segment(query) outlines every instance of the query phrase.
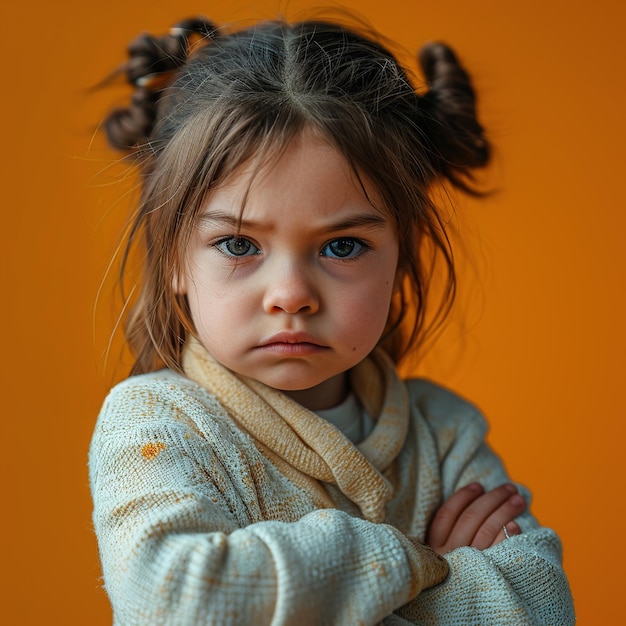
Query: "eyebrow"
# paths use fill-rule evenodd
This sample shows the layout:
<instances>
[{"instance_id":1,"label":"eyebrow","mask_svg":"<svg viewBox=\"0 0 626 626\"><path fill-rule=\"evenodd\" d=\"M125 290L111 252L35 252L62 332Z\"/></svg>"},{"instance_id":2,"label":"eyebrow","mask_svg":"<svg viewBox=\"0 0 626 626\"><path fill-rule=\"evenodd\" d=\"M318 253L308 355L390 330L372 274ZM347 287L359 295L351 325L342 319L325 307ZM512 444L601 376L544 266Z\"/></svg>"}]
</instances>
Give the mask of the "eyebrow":
<instances>
[{"instance_id":1,"label":"eyebrow","mask_svg":"<svg viewBox=\"0 0 626 626\"><path fill-rule=\"evenodd\" d=\"M218 211L212 211L201 214L198 219L200 224L213 224L218 226L225 225L238 228L263 229L263 225L257 222L250 221L231 214Z\"/></svg>"},{"instance_id":2,"label":"eyebrow","mask_svg":"<svg viewBox=\"0 0 626 626\"><path fill-rule=\"evenodd\" d=\"M334 223L330 225L329 230L341 230L359 227L377 228L385 226L388 221L384 216L375 214L356 214Z\"/></svg>"},{"instance_id":3,"label":"eyebrow","mask_svg":"<svg viewBox=\"0 0 626 626\"><path fill-rule=\"evenodd\" d=\"M346 230L362 227L375 229L380 228L386 225L388 221L384 216L380 215L367 213L368 214L357 214L349 216L336 222L331 222L322 229L327 232ZM253 230L271 230L270 226L227 213L217 211L205 212L199 216L199 223L204 223L218 225L224 224L232 227Z\"/></svg>"}]
</instances>

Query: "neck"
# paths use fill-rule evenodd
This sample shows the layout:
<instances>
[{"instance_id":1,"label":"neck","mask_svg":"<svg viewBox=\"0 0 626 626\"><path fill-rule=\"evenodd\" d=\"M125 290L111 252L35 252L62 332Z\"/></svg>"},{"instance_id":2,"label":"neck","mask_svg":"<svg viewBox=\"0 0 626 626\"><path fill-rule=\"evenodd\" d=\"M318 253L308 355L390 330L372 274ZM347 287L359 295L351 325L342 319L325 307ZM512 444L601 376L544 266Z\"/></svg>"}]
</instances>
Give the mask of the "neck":
<instances>
[{"instance_id":1,"label":"neck","mask_svg":"<svg viewBox=\"0 0 626 626\"><path fill-rule=\"evenodd\" d=\"M346 397L349 391L348 376L345 371L309 389L297 390L280 390L286 395L299 404L312 411L326 410L334 407L340 404Z\"/></svg>"}]
</instances>

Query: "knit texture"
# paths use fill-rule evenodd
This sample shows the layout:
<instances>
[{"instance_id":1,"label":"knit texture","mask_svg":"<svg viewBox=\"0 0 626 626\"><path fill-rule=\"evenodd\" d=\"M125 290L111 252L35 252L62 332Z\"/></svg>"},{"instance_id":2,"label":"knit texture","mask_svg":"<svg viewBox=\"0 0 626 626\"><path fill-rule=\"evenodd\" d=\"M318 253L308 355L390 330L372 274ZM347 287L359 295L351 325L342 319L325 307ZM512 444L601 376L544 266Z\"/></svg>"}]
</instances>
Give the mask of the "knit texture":
<instances>
[{"instance_id":1,"label":"knit texture","mask_svg":"<svg viewBox=\"0 0 626 626\"><path fill-rule=\"evenodd\" d=\"M397 456L404 443L408 429L407 391L398 379L389 375L394 369L382 352L360 363L352 372L351 383L355 394L366 402L373 414L379 417L376 428L363 443L355 447L337 428L295 402L282 393L249 378L237 378L213 359L197 341L192 340L187 347L183 363L186 375L202 385L217 397L233 419L259 442L270 460L275 461L275 455L285 462L280 464L282 472L294 482L306 489L311 484L307 477L337 485L341 492L357 505L366 519L381 523L385 516L385 506L391 496L392 487L382 474ZM316 484L311 491L312 498L320 490ZM381 413L383 401L386 409Z\"/></svg>"},{"instance_id":2,"label":"knit texture","mask_svg":"<svg viewBox=\"0 0 626 626\"><path fill-rule=\"evenodd\" d=\"M353 370L351 387L377 423L368 438L356 447L330 424L278 392L249 379L238 378L218 364L195 342L185 351L184 366L188 378L167 370L130 378L112 390L98 419L89 456L94 515L106 587L113 605L115 625L304 625L507 624L573 624L574 614L568 585L561 566L560 542L552 530L541 528L528 511L516 520L524 533L483 551L463 547L446 555L447 564L422 545L429 521L441 502L463 485L478 480L487 490L509 480L501 463L485 443L486 423L474 408L451 393L424 380L400 381L385 354L377 354Z\"/></svg>"}]
</instances>

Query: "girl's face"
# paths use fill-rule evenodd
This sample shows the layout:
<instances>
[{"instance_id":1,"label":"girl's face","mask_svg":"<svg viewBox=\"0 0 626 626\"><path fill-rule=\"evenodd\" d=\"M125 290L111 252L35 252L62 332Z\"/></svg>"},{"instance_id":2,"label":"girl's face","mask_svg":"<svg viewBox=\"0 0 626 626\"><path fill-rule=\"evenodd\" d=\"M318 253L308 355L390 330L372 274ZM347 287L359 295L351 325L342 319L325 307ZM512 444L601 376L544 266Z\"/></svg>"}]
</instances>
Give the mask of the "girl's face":
<instances>
[{"instance_id":1,"label":"girl's face","mask_svg":"<svg viewBox=\"0 0 626 626\"><path fill-rule=\"evenodd\" d=\"M346 372L375 348L387 321L392 293L397 280L398 246L394 228L385 214L371 205L345 158L327 142L307 130L294 140L282 157L253 176L254 163L239 170L210 195L188 247L184 275L177 291L186 294L198 338L215 359L231 370L282 391L310 409L330 408L342 401L347 391ZM366 189L374 204L379 202L374 188ZM240 229L238 223L243 203L246 207Z\"/></svg>"}]
</instances>

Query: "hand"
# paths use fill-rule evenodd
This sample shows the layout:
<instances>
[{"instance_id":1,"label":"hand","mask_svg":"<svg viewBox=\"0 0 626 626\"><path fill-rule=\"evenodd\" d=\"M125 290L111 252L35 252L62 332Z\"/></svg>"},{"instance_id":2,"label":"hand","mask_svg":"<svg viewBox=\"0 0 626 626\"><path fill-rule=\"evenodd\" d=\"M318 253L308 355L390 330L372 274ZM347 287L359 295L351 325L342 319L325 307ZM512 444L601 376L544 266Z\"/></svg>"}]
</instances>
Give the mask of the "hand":
<instances>
[{"instance_id":1,"label":"hand","mask_svg":"<svg viewBox=\"0 0 626 626\"><path fill-rule=\"evenodd\" d=\"M427 545L440 554L444 554L458 547L469 546L482 550L497 544L506 538L502 527L505 526L510 536L520 534L521 530L513 520L526 509L526 504L523 498L519 495L515 486L511 484L504 484L486 493L479 483L471 483L453 494L437 511L430 524L426 540Z\"/></svg>"}]
</instances>

